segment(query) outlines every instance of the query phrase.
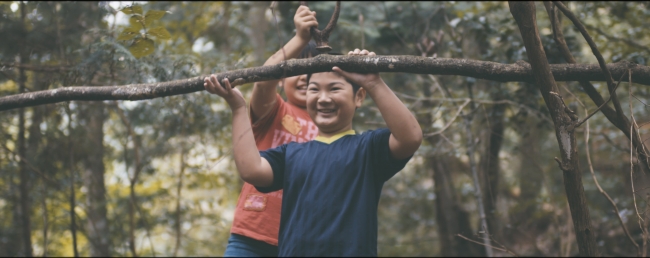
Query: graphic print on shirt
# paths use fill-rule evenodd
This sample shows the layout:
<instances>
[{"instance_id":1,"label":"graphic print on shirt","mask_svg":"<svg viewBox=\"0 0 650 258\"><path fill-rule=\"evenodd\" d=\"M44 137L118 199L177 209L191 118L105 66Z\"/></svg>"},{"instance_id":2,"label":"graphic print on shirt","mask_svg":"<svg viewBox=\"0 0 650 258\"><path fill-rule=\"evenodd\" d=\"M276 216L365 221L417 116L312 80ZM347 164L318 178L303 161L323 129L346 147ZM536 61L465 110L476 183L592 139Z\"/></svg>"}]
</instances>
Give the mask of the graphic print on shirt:
<instances>
[{"instance_id":1,"label":"graphic print on shirt","mask_svg":"<svg viewBox=\"0 0 650 258\"><path fill-rule=\"evenodd\" d=\"M302 127L300 123L294 119L294 117L288 114L286 114L282 119L282 126L293 135L296 135L301 131Z\"/></svg>"},{"instance_id":2,"label":"graphic print on shirt","mask_svg":"<svg viewBox=\"0 0 650 258\"><path fill-rule=\"evenodd\" d=\"M282 119L282 125L285 130L278 129L274 129L273 139L272 142L272 146L278 146L282 144L282 143L291 142L291 141L301 143L309 141L317 136L318 132L318 129L312 121L308 121L304 119L286 114ZM307 130L303 130L304 127Z\"/></svg>"},{"instance_id":3,"label":"graphic print on shirt","mask_svg":"<svg viewBox=\"0 0 650 258\"><path fill-rule=\"evenodd\" d=\"M246 200L244 206L244 210L258 211L262 211L265 210L267 201L267 197L263 195L254 194L251 194L247 195Z\"/></svg>"}]
</instances>

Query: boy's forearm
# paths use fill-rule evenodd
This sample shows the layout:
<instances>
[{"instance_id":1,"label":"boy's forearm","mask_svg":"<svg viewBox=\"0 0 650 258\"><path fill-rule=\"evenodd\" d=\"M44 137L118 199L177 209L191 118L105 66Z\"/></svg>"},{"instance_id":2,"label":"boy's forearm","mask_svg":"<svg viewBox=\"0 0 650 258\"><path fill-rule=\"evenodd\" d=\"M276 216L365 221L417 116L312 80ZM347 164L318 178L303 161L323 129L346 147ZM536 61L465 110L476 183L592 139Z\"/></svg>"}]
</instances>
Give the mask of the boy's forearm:
<instances>
[{"instance_id":1,"label":"boy's forearm","mask_svg":"<svg viewBox=\"0 0 650 258\"><path fill-rule=\"evenodd\" d=\"M263 112L271 109L267 105L271 103L275 100L276 86L280 80L272 80L268 81L255 82L251 99L251 106L253 113L258 117L264 116ZM305 40L295 35L284 47L271 56L264 64L264 66L270 65L274 65L286 60L298 57L303 48L310 42Z\"/></svg>"},{"instance_id":2,"label":"boy's forearm","mask_svg":"<svg viewBox=\"0 0 650 258\"><path fill-rule=\"evenodd\" d=\"M403 144L413 145L416 150L418 148L422 140L422 130L417 120L409 110L386 84L381 79L375 86L368 90L368 93L376 104L394 138Z\"/></svg>"},{"instance_id":3,"label":"boy's forearm","mask_svg":"<svg viewBox=\"0 0 650 258\"><path fill-rule=\"evenodd\" d=\"M279 50L270 57L264 64L264 66L273 65L277 64L283 61L298 57L303 48L308 44L308 42L295 35L283 48ZM273 87L277 84L279 80L272 80L268 81L263 81L255 83L253 94L255 95L255 91L265 90L271 88L270 91L275 93L275 88ZM272 87L265 87L270 85Z\"/></svg>"},{"instance_id":4,"label":"boy's forearm","mask_svg":"<svg viewBox=\"0 0 650 258\"><path fill-rule=\"evenodd\" d=\"M232 133L232 137L233 153L237 169L242 179L251 184L258 186L265 186L267 183L267 179L260 175L262 168L262 159L257 148L252 130L250 121L248 117L246 106L233 110Z\"/></svg>"},{"instance_id":5,"label":"boy's forearm","mask_svg":"<svg viewBox=\"0 0 650 258\"><path fill-rule=\"evenodd\" d=\"M296 35L292 39L283 46L284 50L282 49L279 50L270 57L264 64L264 66L277 64L285 60L298 57L303 48L308 44L309 40L303 39ZM286 59L284 58L286 54Z\"/></svg>"}]
</instances>

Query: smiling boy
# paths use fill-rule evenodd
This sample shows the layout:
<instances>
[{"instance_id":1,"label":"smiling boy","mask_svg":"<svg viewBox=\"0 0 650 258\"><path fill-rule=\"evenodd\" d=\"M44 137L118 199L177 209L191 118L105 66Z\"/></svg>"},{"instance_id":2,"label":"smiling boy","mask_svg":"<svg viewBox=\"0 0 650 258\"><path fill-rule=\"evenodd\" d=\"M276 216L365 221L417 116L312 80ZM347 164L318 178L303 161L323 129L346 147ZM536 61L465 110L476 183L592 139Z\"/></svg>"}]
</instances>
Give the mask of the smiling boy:
<instances>
[{"instance_id":1,"label":"smiling boy","mask_svg":"<svg viewBox=\"0 0 650 258\"><path fill-rule=\"evenodd\" d=\"M205 79L206 90L222 97L227 101L233 112L233 147L235 162L242 179L253 185L261 192L269 192L281 189L284 191L279 239L279 256L377 256L377 207L382 187L385 182L402 169L419 147L422 140L422 131L416 119L377 74L359 74L346 72L334 66L331 72L317 73L310 76L306 94L307 112L320 131L315 140L304 143L290 143L265 151L257 151L247 114L245 101L238 89L232 89L228 81L224 80L224 88L217 81L214 75ZM356 108L360 107L366 94L370 95L379 109L388 127L357 134L352 130L352 120ZM373 55L375 53L356 49L351 55Z\"/></svg>"},{"instance_id":2,"label":"smiling boy","mask_svg":"<svg viewBox=\"0 0 650 258\"><path fill-rule=\"evenodd\" d=\"M252 130L258 150L264 150L276 147L289 142L304 142L314 139L317 135L318 130L306 112L306 92L307 84L306 75L301 75L278 80L261 81L254 84L249 108L252 126ZM257 191L253 185L244 182L236 207L229 240L223 257L270 257L277 256L278 235L280 223L280 215L283 191L264 193ZM283 48L279 50L266 61L264 65L273 65L290 58L308 58L318 55L315 42L311 41L310 28L318 25L314 12L306 6L300 6L296 11L294 22L296 29L296 34ZM283 100L276 90L278 82L286 94L287 100Z\"/></svg>"}]
</instances>

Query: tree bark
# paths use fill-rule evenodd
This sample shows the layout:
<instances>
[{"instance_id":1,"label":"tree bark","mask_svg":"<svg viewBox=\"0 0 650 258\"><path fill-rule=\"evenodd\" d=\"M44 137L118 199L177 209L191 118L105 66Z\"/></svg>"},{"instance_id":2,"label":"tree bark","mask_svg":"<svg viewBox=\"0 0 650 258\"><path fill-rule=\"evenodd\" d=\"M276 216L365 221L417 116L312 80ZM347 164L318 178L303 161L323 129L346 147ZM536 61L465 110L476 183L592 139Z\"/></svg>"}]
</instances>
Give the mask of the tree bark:
<instances>
[{"instance_id":1,"label":"tree bark","mask_svg":"<svg viewBox=\"0 0 650 258\"><path fill-rule=\"evenodd\" d=\"M561 155L561 161L557 160L560 167L563 172L565 189L571 212L580 256L596 256L597 252L594 234L591 224L589 212L581 179L581 172L579 163L575 133L573 129L577 119L575 113L566 107L560 95L543 48L537 27L534 2L519 2L509 1L510 10L517 23L525 45L528 58L533 71L533 76L553 119L554 124Z\"/></svg>"},{"instance_id":2,"label":"tree bark","mask_svg":"<svg viewBox=\"0 0 650 258\"><path fill-rule=\"evenodd\" d=\"M29 191L30 172L27 168L27 148L25 140L25 111L23 107L19 111L18 148L18 153L20 157L19 167L20 175L19 189L20 195L20 222L21 228L20 233L22 246L21 255L26 257L33 256L31 237L31 203ZM23 46L27 43L26 12L26 2L20 1L21 22L23 37ZM24 69L19 69L19 90L21 93L25 92L27 77ZM21 50L19 56L21 64L29 61L29 54L27 48L23 47Z\"/></svg>"},{"instance_id":3,"label":"tree bark","mask_svg":"<svg viewBox=\"0 0 650 258\"><path fill-rule=\"evenodd\" d=\"M601 111L610 122L620 130L630 139L633 140L636 151L640 158L643 170L645 174L650 174L650 165L648 161L648 156L645 151L643 142L636 132L637 128L633 130L632 135L630 135L630 120L625 116L619 116L616 110L611 108L609 105L604 105L605 101L601 95L590 82L586 80L579 81L579 83L583 89L592 100L598 107L602 106ZM573 64L577 63L570 51L564 37L561 25L561 20L554 5L549 1L543 1L550 20L553 32L553 36L559 50L565 60L569 63ZM621 109L620 105L616 109Z\"/></svg>"},{"instance_id":4,"label":"tree bark","mask_svg":"<svg viewBox=\"0 0 650 258\"><path fill-rule=\"evenodd\" d=\"M489 125L487 131L487 140L485 150L482 155L480 161L480 165L483 182L482 188L484 199L484 204L488 227L492 235L500 238L501 228L498 222L499 220L496 204L499 192L499 174L500 170L499 165L499 155L503 141L504 125L503 121L506 105L500 104L496 104L491 107L489 117ZM497 94L492 94L492 99L497 102L503 98Z\"/></svg>"},{"instance_id":5,"label":"tree bark","mask_svg":"<svg viewBox=\"0 0 650 258\"><path fill-rule=\"evenodd\" d=\"M377 56L371 57L322 55L309 59L298 59L288 60L276 65L250 68L225 72L217 74L219 80L227 78L235 85L241 85L247 83L277 79L304 74L328 71L334 66L338 66L347 71L363 73L376 72L402 72L420 74L451 75L458 75L503 82L515 81L526 82L534 82L530 65L522 61L512 64L504 64L493 62L464 59L437 58L413 56ZM0 98L0 111L45 104L75 100L86 101L113 100L141 100L189 93L204 90L203 80L207 75L174 81L144 84L133 84L121 86L77 86L5 96ZM578 81L582 80L601 81L607 81L602 71L597 64L555 64L551 66L554 78L559 81ZM608 65L613 76L618 77L632 69L634 82L639 84L650 85L650 67L635 64L625 61Z\"/></svg>"},{"instance_id":6,"label":"tree bark","mask_svg":"<svg viewBox=\"0 0 650 258\"><path fill-rule=\"evenodd\" d=\"M106 194L104 180L105 166L104 168L103 157L104 152L103 141L104 134L103 129L103 124L105 117L104 107L103 103L93 103L89 105L84 105L86 109L84 113L83 117L87 122L87 142L84 147L87 155L84 161L83 182L86 189L87 236L91 244L90 249L91 256L96 257L102 257L111 256L106 203Z\"/></svg>"}]
</instances>

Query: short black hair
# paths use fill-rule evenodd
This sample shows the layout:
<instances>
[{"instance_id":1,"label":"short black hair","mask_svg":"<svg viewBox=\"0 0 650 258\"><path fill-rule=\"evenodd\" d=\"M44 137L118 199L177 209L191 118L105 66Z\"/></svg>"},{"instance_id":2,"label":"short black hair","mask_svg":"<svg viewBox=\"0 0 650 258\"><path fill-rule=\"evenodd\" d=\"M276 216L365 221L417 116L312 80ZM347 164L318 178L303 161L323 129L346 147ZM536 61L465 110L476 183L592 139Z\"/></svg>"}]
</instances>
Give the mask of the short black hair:
<instances>
[{"instance_id":1,"label":"short black hair","mask_svg":"<svg viewBox=\"0 0 650 258\"><path fill-rule=\"evenodd\" d=\"M356 94L357 92L361 87L357 84L347 79L348 78L343 77L346 82L350 83L353 89L353 93ZM309 84L310 79L312 75L312 73L308 73L307 76L306 81L307 79L307 84ZM330 52L329 55L343 55L342 53L336 52ZM332 72L334 71L329 71Z\"/></svg>"}]
</instances>

